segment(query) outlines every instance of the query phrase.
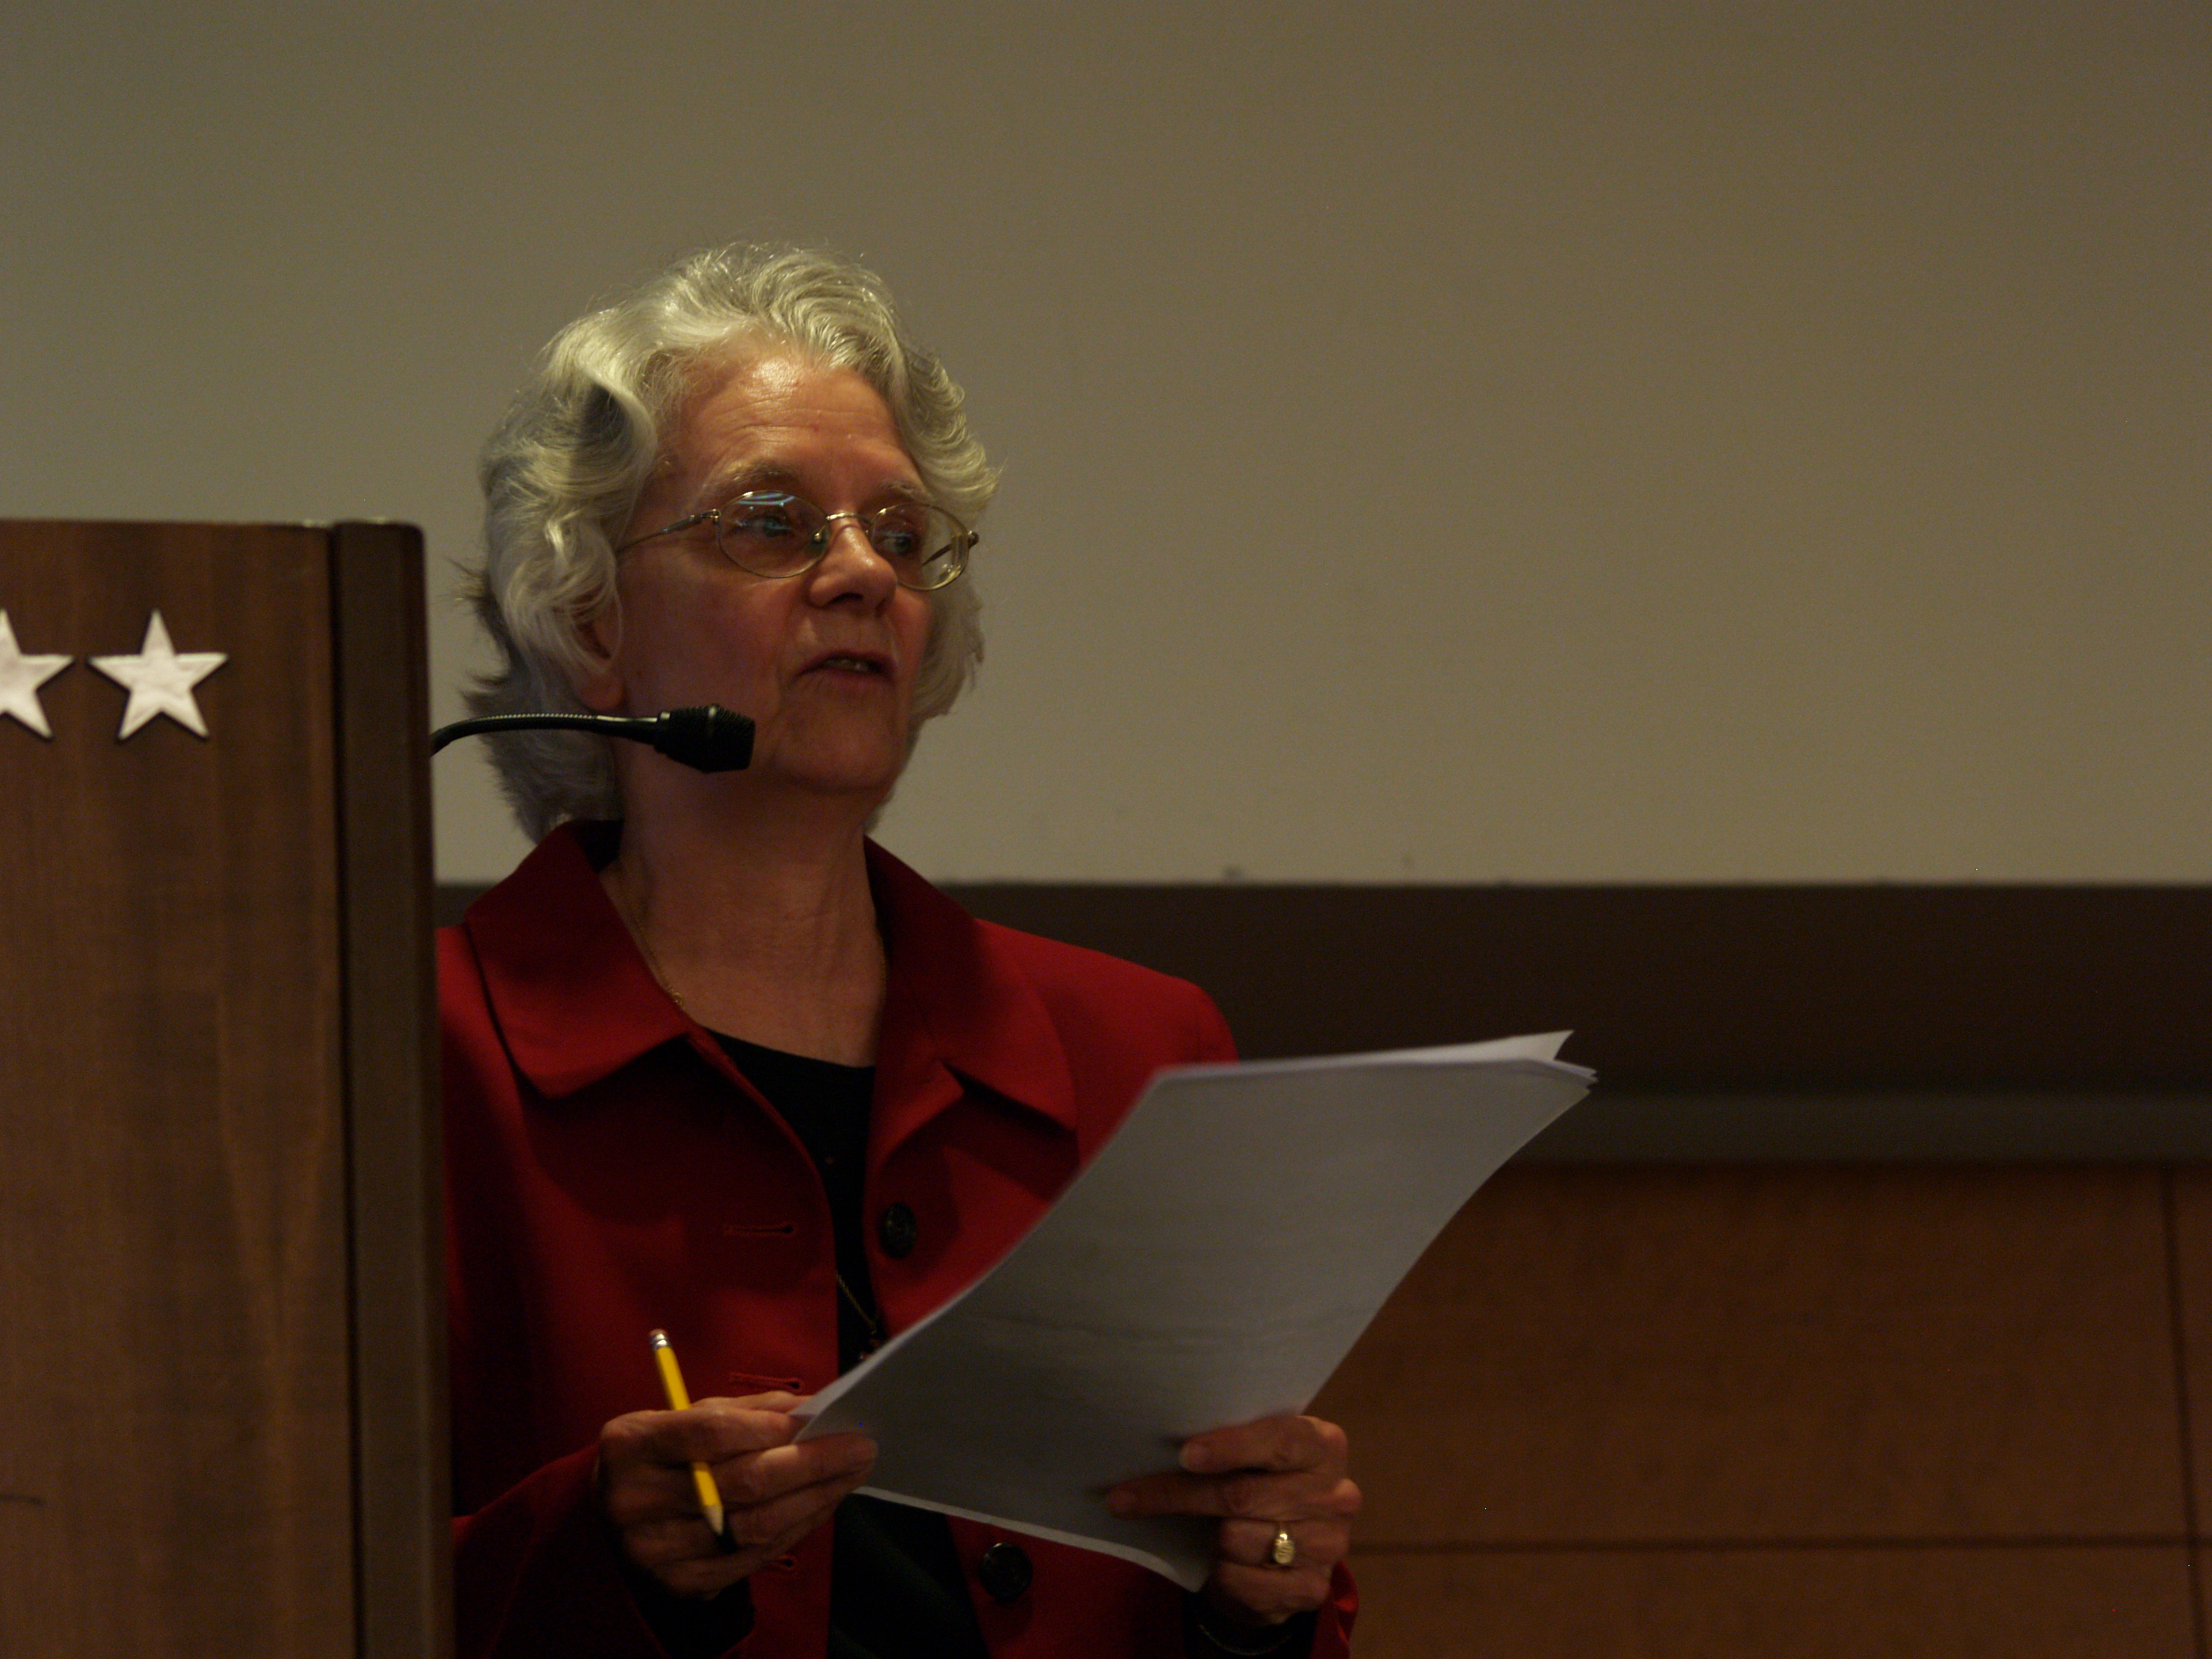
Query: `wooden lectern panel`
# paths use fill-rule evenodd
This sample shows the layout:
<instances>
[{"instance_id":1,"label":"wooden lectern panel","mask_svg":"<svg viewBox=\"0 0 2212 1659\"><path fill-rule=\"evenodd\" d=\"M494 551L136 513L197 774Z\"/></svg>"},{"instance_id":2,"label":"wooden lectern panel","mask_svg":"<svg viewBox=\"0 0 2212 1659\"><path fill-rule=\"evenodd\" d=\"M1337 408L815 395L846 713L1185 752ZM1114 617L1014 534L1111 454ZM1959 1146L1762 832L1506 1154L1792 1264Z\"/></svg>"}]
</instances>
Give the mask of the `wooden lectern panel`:
<instances>
[{"instance_id":1,"label":"wooden lectern panel","mask_svg":"<svg viewBox=\"0 0 2212 1659\"><path fill-rule=\"evenodd\" d=\"M438 1396L426 1156L430 1068L418 538L398 527L0 524L0 1655L427 1655L442 1636L442 1559L434 1544ZM183 669L123 663L129 691L89 659L161 657L162 630ZM50 678L9 659L73 658Z\"/></svg>"}]
</instances>

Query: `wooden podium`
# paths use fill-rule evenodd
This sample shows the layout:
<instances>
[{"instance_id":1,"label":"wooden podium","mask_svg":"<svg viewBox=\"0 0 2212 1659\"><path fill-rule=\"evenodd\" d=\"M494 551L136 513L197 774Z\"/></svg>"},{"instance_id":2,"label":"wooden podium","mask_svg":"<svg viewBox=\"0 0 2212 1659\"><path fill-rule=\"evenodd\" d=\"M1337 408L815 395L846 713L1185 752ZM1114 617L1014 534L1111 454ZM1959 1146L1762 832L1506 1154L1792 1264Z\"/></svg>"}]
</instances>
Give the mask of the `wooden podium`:
<instances>
[{"instance_id":1,"label":"wooden podium","mask_svg":"<svg viewBox=\"0 0 2212 1659\"><path fill-rule=\"evenodd\" d=\"M10 1659L145 1659L154 1655L407 1659L450 1651L422 559L420 533L396 525L251 526L0 522L0 1653Z\"/></svg>"}]
</instances>

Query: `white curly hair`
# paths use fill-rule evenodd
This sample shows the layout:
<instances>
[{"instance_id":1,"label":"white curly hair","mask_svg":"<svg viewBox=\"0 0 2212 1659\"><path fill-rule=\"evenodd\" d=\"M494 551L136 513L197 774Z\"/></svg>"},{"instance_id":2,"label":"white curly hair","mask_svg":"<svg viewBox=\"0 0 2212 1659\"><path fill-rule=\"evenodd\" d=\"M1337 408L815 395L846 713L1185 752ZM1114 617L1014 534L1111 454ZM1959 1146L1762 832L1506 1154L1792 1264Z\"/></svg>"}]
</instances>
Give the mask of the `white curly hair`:
<instances>
[{"instance_id":1,"label":"white curly hair","mask_svg":"<svg viewBox=\"0 0 2212 1659\"><path fill-rule=\"evenodd\" d=\"M930 495L972 529L993 496L997 477L964 419L963 394L936 356L908 337L879 278L855 264L816 250L740 246L696 253L560 331L485 447L479 469L486 509L483 562L467 573L466 593L501 657L500 668L476 681L466 701L477 715L547 710L584 712L570 676L586 666L576 626L613 600L615 546L702 372L750 350L796 347L822 364L858 373L882 398ZM567 818L619 818L623 810L609 740L575 732L514 732L489 738L505 796L533 841ZM981 659L980 605L969 575L930 594L932 627L915 688L915 726L949 710Z\"/></svg>"}]
</instances>

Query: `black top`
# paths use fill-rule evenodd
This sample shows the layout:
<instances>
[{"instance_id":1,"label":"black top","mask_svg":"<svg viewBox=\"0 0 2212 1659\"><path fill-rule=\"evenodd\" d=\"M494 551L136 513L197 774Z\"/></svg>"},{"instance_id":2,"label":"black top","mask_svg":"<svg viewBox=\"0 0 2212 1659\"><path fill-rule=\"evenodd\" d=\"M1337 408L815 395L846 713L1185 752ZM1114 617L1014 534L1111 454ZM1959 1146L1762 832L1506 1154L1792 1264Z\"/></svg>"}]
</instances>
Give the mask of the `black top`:
<instances>
[{"instance_id":1,"label":"black top","mask_svg":"<svg viewBox=\"0 0 2212 1659\"><path fill-rule=\"evenodd\" d=\"M948 1524L941 1514L857 1495L840 1504L835 1516L830 1659L986 1659L986 1651ZM866 1152L873 1067L844 1066L769 1048L717 1033L717 1038L741 1073L764 1096L805 1146L823 1182L831 1212L839 1294L839 1370L848 1370L878 1343L883 1324L875 1303L864 1240Z\"/></svg>"}]
</instances>

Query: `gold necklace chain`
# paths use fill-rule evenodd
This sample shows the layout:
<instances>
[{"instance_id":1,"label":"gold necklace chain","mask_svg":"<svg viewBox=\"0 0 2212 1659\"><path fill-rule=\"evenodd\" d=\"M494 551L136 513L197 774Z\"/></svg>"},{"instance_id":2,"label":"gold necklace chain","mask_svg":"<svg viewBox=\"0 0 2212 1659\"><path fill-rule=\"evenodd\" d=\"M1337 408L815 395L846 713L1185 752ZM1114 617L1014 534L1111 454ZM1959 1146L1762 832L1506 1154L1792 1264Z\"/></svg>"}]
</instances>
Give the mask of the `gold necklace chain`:
<instances>
[{"instance_id":1,"label":"gold necklace chain","mask_svg":"<svg viewBox=\"0 0 2212 1659\"><path fill-rule=\"evenodd\" d=\"M634 928L633 932L648 968L659 985L678 1009L688 1015L690 1011L683 995L676 990L642 931Z\"/></svg>"},{"instance_id":2,"label":"gold necklace chain","mask_svg":"<svg viewBox=\"0 0 2212 1659\"><path fill-rule=\"evenodd\" d=\"M680 1011L689 1014L690 1011L683 996L672 985L649 940L642 907L635 908L626 899L617 908L656 983Z\"/></svg>"},{"instance_id":3,"label":"gold necklace chain","mask_svg":"<svg viewBox=\"0 0 2212 1659\"><path fill-rule=\"evenodd\" d=\"M882 1321L860 1301L840 1272L835 1273L837 1286L863 1325L866 1340L860 1354L864 1358L881 1346L885 1335Z\"/></svg>"}]
</instances>

